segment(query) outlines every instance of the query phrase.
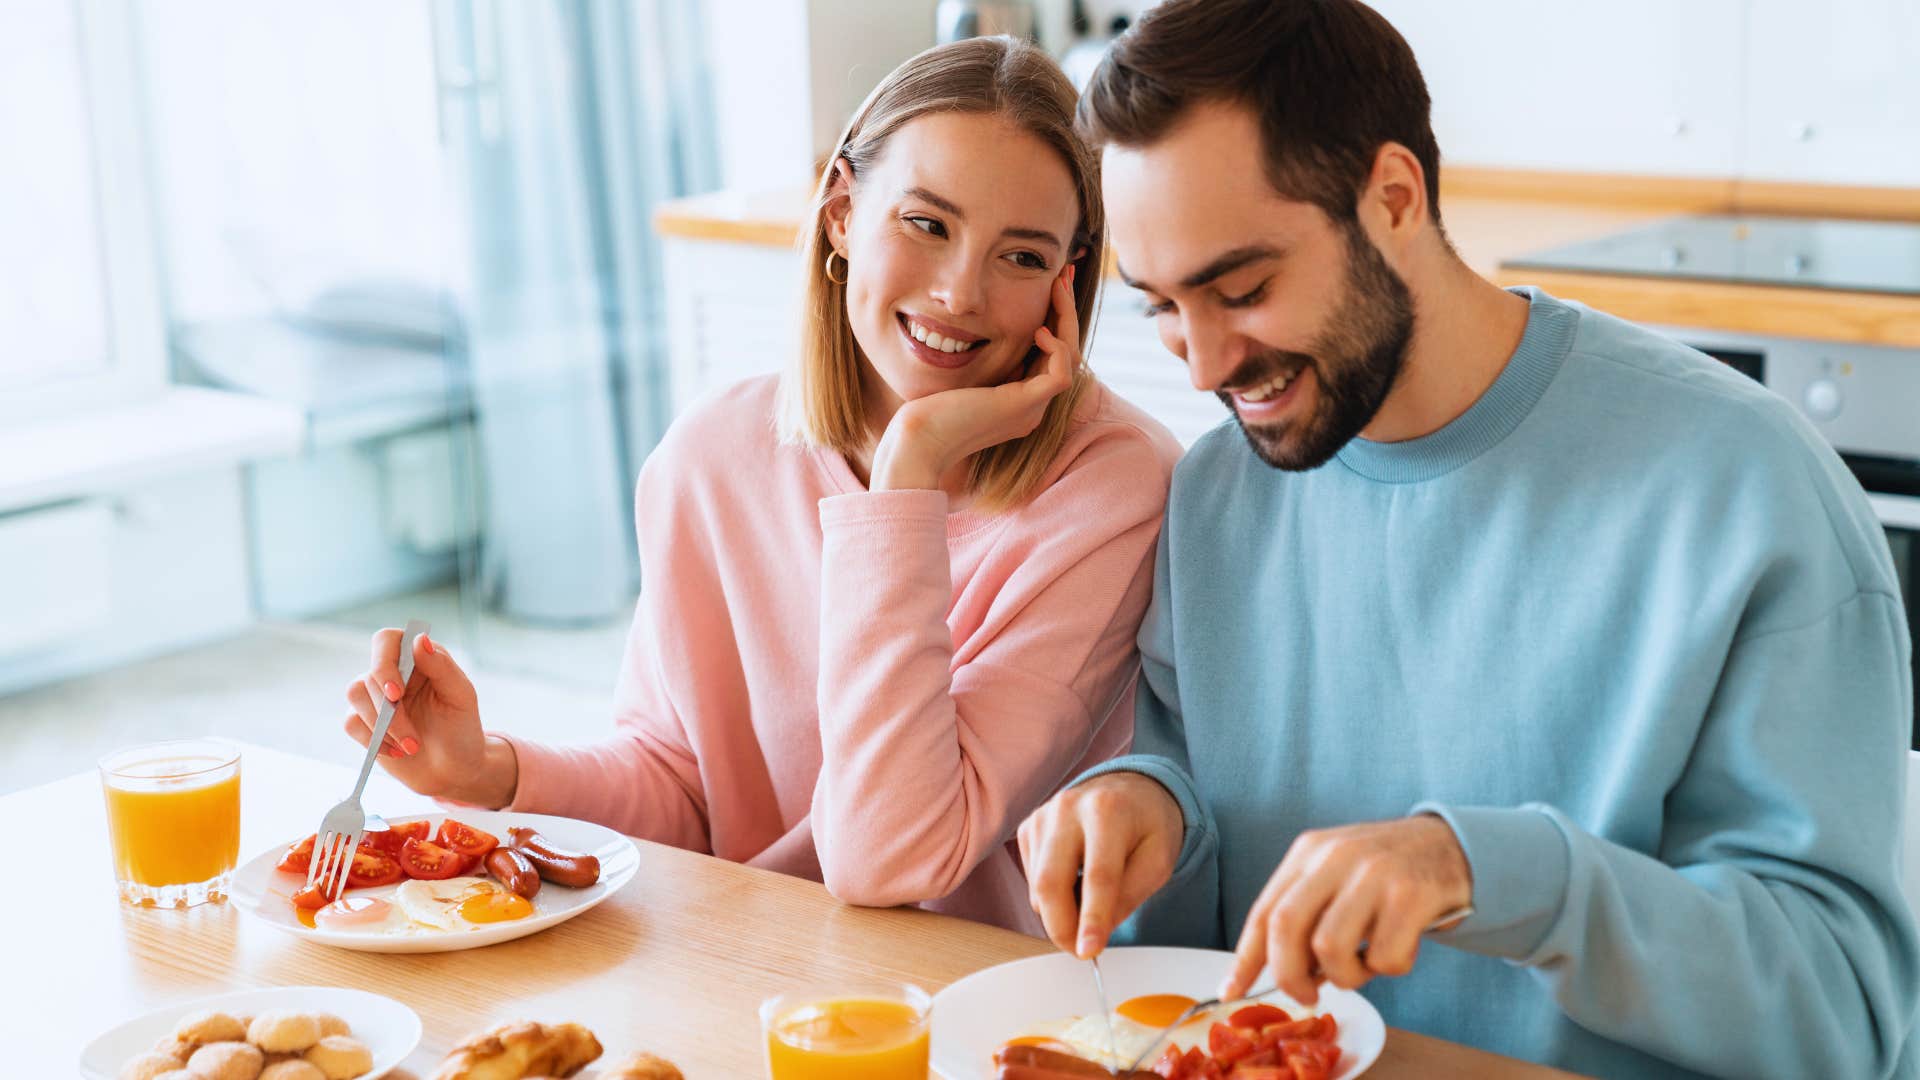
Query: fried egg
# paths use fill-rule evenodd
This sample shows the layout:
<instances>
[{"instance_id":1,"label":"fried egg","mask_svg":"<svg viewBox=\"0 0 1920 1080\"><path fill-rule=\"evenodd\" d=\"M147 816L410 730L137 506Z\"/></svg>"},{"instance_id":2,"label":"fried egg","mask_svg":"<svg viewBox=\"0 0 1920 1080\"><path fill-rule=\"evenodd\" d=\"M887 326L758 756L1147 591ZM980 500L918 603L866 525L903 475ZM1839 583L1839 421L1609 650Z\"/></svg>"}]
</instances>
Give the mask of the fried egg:
<instances>
[{"instance_id":1,"label":"fried egg","mask_svg":"<svg viewBox=\"0 0 1920 1080\"><path fill-rule=\"evenodd\" d=\"M465 931L484 925L525 918L534 911L531 903L490 880L471 876L464 876L438 880L409 880L396 887L392 900L411 922L439 931Z\"/></svg>"},{"instance_id":2,"label":"fried egg","mask_svg":"<svg viewBox=\"0 0 1920 1080\"><path fill-rule=\"evenodd\" d=\"M1176 995L1149 995L1120 1002L1109 1019L1097 1014L1047 1021L1031 1026L1009 1040L1009 1044L1052 1045L1086 1059L1108 1065L1126 1065L1154 1048L1162 1031L1196 1002L1192 998ZM1195 1046L1207 1047L1207 1031L1216 1018L1216 1010L1207 1010L1187 1020L1172 1034L1172 1042L1184 1048ZM1111 1043L1107 1019L1111 1020Z\"/></svg>"}]
</instances>

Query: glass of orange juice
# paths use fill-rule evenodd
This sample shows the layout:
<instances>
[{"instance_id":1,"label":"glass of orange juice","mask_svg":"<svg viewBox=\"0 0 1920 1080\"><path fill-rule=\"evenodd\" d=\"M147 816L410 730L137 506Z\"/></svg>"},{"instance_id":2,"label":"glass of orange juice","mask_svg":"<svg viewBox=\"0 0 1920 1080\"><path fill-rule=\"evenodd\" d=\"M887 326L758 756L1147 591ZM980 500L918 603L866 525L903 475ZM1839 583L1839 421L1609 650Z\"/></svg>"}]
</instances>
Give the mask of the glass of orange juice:
<instances>
[{"instance_id":1,"label":"glass of orange juice","mask_svg":"<svg viewBox=\"0 0 1920 1080\"><path fill-rule=\"evenodd\" d=\"M121 899L131 905L184 908L225 899L238 855L240 826L240 756L237 748L218 740L198 739L154 743L122 750L98 762L105 796L116 881Z\"/></svg>"},{"instance_id":2,"label":"glass of orange juice","mask_svg":"<svg viewBox=\"0 0 1920 1080\"><path fill-rule=\"evenodd\" d=\"M770 1080L926 1080L929 1075L931 998L920 988L903 983L880 983L872 985L790 993L769 999L761 1004L760 1016L767 1043Z\"/></svg>"}]
</instances>

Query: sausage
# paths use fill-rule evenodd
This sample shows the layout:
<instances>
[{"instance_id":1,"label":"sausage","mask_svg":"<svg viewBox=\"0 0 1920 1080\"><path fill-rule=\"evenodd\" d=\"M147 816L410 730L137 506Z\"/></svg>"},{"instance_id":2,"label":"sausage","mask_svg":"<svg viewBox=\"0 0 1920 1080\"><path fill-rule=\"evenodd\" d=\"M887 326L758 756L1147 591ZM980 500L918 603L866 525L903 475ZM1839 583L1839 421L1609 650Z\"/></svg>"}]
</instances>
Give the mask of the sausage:
<instances>
[{"instance_id":1,"label":"sausage","mask_svg":"<svg viewBox=\"0 0 1920 1080\"><path fill-rule=\"evenodd\" d=\"M523 855L533 866L541 878L563 886L576 887L588 887L599 881L600 867L597 857L556 847L533 829L525 827L510 827L508 831L509 847Z\"/></svg>"},{"instance_id":2,"label":"sausage","mask_svg":"<svg viewBox=\"0 0 1920 1080\"><path fill-rule=\"evenodd\" d=\"M1097 1077L1112 1078L1112 1071L1098 1063L1067 1053L1040 1046L1021 1044L1001 1047L994 1055L994 1062L999 1068L998 1076L1005 1080L1083 1077Z\"/></svg>"},{"instance_id":3,"label":"sausage","mask_svg":"<svg viewBox=\"0 0 1920 1080\"><path fill-rule=\"evenodd\" d=\"M486 869L513 893L525 899L532 899L541 887L541 878L533 865L524 854L507 847L495 847L485 858Z\"/></svg>"}]
</instances>

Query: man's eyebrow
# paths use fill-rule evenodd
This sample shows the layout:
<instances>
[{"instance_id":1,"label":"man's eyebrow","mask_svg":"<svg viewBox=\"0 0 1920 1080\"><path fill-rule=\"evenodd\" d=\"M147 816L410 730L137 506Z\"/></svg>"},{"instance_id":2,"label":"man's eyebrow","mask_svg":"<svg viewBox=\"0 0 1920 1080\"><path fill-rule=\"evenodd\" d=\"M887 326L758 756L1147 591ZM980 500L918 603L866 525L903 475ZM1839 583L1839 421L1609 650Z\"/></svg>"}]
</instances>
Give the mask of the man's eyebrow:
<instances>
[{"instance_id":1,"label":"man's eyebrow","mask_svg":"<svg viewBox=\"0 0 1920 1080\"><path fill-rule=\"evenodd\" d=\"M1202 287L1223 276L1254 262L1271 258L1278 258L1282 253L1281 249L1265 244L1252 244L1233 249L1220 255L1199 270L1188 275L1179 282L1180 288L1189 289ZM1148 284L1135 280L1121 267L1116 266L1119 276L1126 285L1132 288L1158 292L1162 291Z\"/></svg>"},{"instance_id":2,"label":"man's eyebrow","mask_svg":"<svg viewBox=\"0 0 1920 1080\"><path fill-rule=\"evenodd\" d=\"M929 203L960 221L965 221L965 213L953 202L923 187L908 188L905 194ZM1003 236L1046 242L1058 248L1065 248L1065 244L1057 235L1038 228L1026 227L1009 227L1001 231Z\"/></svg>"}]
</instances>

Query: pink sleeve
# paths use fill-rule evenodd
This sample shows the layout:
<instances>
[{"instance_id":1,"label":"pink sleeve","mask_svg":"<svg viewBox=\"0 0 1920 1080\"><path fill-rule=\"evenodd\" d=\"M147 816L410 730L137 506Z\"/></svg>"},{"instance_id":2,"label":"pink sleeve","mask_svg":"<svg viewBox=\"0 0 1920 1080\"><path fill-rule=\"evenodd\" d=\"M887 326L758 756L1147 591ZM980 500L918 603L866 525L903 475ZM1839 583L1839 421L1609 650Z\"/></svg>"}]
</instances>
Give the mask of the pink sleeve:
<instances>
[{"instance_id":1,"label":"pink sleeve","mask_svg":"<svg viewBox=\"0 0 1920 1080\"><path fill-rule=\"evenodd\" d=\"M698 603L697 596L713 573L707 547L698 534L698 514L675 512L670 487L671 455L657 452L643 470L635 501L643 571L647 575L627 642L615 696L615 734L602 742L580 746L550 746L494 731L514 746L520 775L514 799L507 809L587 819L629 835L702 852L711 851L706 798L694 746L666 688L660 628L676 625L683 644L706 628L731 641L730 631L706 627L717 607ZM674 618L689 609L708 613L704 619Z\"/></svg>"},{"instance_id":2,"label":"pink sleeve","mask_svg":"<svg viewBox=\"0 0 1920 1080\"><path fill-rule=\"evenodd\" d=\"M1026 815L1055 791L1092 747L1137 671L1135 636L1151 591L1152 554L1164 505L1168 467L1147 444L1132 438L1104 440L1003 526L979 572L969 581L952 581L943 493L926 491L859 493L820 500L823 548L819 700L823 762L812 805L813 830L825 883L843 901L877 906L928 901L950 894L995 850L1003 846ZM947 621L951 606L979 627L957 643ZM1102 736L1101 747L1114 751L1123 740ZM1112 720L1130 730L1131 715Z\"/></svg>"}]
</instances>

